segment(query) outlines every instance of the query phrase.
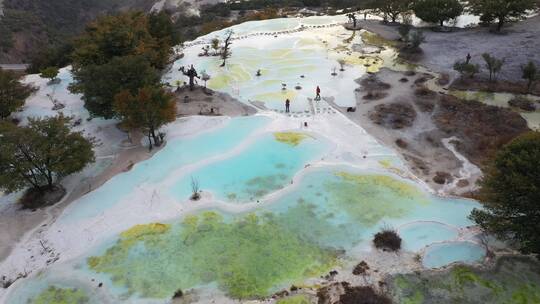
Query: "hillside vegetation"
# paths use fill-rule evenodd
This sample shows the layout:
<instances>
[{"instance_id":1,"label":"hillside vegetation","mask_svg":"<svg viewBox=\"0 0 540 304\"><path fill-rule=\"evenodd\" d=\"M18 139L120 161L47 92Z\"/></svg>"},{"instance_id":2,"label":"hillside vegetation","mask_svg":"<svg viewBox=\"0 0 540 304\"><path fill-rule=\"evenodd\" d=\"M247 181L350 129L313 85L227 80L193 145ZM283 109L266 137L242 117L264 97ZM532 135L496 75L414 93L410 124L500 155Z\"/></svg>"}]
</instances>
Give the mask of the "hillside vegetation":
<instances>
[{"instance_id":1,"label":"hillside vegetation","mask_svg":"<svg viewBox=\"0 0 540 304\"><path fill-rule=\"evenodd\" d=\"M0 19L0 62L7 63L23 62L46 46L58 46L74 35L82 31L88 22L103 14L131 9L149 10L153 4L154 0L90 0L86 1L72 0L56 0L52 1L34 0L4 0L3 7L4 14Z\"/></svg>"}]
</instances>

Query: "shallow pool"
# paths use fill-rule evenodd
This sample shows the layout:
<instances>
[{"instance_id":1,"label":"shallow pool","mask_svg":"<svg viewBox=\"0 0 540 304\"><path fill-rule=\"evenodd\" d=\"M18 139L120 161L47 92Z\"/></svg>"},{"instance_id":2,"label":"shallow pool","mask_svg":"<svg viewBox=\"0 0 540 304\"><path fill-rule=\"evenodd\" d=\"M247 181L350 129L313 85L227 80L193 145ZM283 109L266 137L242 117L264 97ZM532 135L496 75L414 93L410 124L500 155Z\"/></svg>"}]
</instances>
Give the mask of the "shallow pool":
<instances>
[{"instance_id":1,"label":"shallow pool","mask_svg":"<svg viewBox=\"0 0 540 304\"><path fill-rule=\"evenodd\" d=\"M222 128L193 137L172 140L160 151L150 159L134 166L131 171L117 175L100 187L81 198L66 211L62 219L68 221L75 221L96 216L113 206L127 196L139 185L146 183L158 183L172 171L186 165L195 163L204 159L218 155L237 146L251 134L269 122L269 118L260 116L240 118L232 119Z\"/></svg>"},{"instance_id":2,"label":"shallow pool","mask_svg":"<svg viewBox=\"0 0 540 304\"><path fill-rule=\"evenodd\" d=\"M458 230L455 228L442 223L434 222L417 222L415 223L407 224L399 228L398 232L403 241L403 245L404 249L412 251L417 251L428 245L438 242L446 241L454 239L458 236Z\"/></svg>"},{"instance_id":3,"label":"shallow pool","mask_svg":"<svg viewBox=\"0 0 540 304\"><path fill-rule=\"evenodd\" d=\"M193 179L199 182L201 190L210 192L219 200L238 203L245 202L253 202L260 199L270 193L283 188L292 183L293 176L311 161L318 160L331 146L323 138L317 138L305 133L269 133L264 135L239 154L235 156L219 162L206 165L205 167L190 173L174 183L171 189L171 193L177 200L182 201L188 200L192 192L191 184ZM281 134L287 134L301 138L298 142L281 142L276 137Z\"/></svg>"},{"instance_id":4,"label":"shallow pool","mask_svg":"<svg viewBox=\"0 0 540 304\"><path fill-rule=\"evenodd\" d=\"M424 266L430 268L437 268L445 266L455 262L461 262L469 264L480 263L484 258L486 253L484 248L479 244L463 241L465 242L450 242L434 244L426 248L422 261Z\"/></svg>"},{"instance_id":5,"label":"shallow pool","mask_svg":"<svg viewBox=\"0 0 540 304\"><path fill-rule=\"evenodd\" d=\"M225 67L221 67L222 61L218 56L200 56L202 43L183 49L184 57L176 62L170 72L164 76L165 80L173 84L178 80L184 81L185 77L177 70L181 67L193 64L197 70L206 72L211 77L207 84L208 88L226 92L246 103L256 101L263 102L266 107L283 112L286 98L291 101L291 111L297 114L305 114L311 110L310 102L316 96L316 87L320 86L322 97L334 96L336 103L342 106L353 106L355 102L354 88L359 85L353 81L365 74L366 70L375 71L383 62L375 56L364 56L359 52L352 51L352 45L362 45L362 36L346 30L340 26L316 29L310 28L303 31L277 35L268 35L244 37L240 29L256 30L258 26L271 29L283 27L289 28L291 24L312 23L332 23L335 18L295 18L291 19L273 19L260 22L243 24L232 28L235 32L235 37L242 37L233 41L231 58L227 60ZM223 38L223 33L219 32L196 39L198 42L209 42L211 37ZM340 68L339 60L345 61L344 70ZM260 69L260 76L256 75Z\"/></svg>"}]
</instances>

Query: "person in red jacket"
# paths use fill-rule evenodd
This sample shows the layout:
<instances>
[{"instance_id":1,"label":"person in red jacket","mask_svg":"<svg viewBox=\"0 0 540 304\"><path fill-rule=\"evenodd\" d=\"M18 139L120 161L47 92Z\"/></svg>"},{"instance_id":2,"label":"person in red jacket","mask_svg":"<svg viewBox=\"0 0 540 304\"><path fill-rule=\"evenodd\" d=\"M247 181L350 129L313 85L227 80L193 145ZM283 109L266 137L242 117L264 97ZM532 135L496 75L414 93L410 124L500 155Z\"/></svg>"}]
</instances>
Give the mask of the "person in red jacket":
<instances>
[{"instance_id":1,"label":"person in red jacket","mask_svg":"<svg viewBox=\"0 0 540 304\"><path fill-rule=\"evenodd\" d=\"M322 99L321 98L320 94L321 92L320 88L321 87L317 86L316 91L316 95L315 99L318 100Z\"/></svg>"}]
</instances>

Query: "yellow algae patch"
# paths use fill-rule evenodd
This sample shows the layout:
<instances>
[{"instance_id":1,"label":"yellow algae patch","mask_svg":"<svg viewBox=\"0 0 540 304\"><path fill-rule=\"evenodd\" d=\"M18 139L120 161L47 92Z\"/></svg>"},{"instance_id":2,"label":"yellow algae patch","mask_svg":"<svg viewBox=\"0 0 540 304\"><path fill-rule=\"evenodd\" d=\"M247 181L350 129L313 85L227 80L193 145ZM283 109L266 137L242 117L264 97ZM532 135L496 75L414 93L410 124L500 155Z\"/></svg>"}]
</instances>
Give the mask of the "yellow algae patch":
<instances>
[{"instance_id":1,"label":"yellow algae patch","mask_svg":"<svg viewBox=\"0 0 540 304\"><path fill-rule=\"evenodd\" d=\"M269 86L273 86L277 87L281 86L282 81L275 79L268 79L270 80L265 80L260 83L259 85L267 87Z\"/></svg>"},{"instance_id":2,"label":"yellow algae patch","mask_svg":"<svg viewBox=\"0 0 540 304\"><path fill-rule=\"evenodd\" d=\"M279 50L274 50L270 51L270 57L274 59L280 58L284 58L289 56L291 52L291 50L287 49L277 49Z\"/></svg>"},{"instance_id":3,"label":"yellow algae patch","mask_svg":"<svg viewBox=\"0 0 540 304\"><path fill-rule=\"evenodd\" d=\"M285 102L286 99L288 99L292 102L298 94L294 91L290 90L281 90L283 91L269 93L261 94L254 96L254 100L265 102L280 101Z\"/></svg>"},{"instance_id":4,"label":"yellow algae patch","mask_svg":"<svg viewBox=\"0 0 540 304\"><path fill-rule=\"evenodd\" d=\"M314 65L301 65L303 66L289 67L279 69L279 73L283 75L292 75L296 74L297 75L301 75L307 72L315 71L319 68L318 67Z\"/></svg>"},{"instance_id":5,"label":"yellow algae patch","mask_svg":"<svg viewBox=\"0 0 540 304\"><path fill-rule=\"evenodd\" d=\"M313 46L316 46L325 47L325 46L320 40L313 38L302 38L296 42L296 47Z\"/></svg>"},{"instance_id":6,"label":"yellow algae patch","mask_svg":"<svg viewBox=\"0 0 540 304\"><path fill-rule=\"evenodd\" d=\"M384 60L382 58L375 56L365 56L356 54L354 55L350 55L342 57L346 64L356 66L361 66L365 67L367 72L374 73L378 72L384 64Z\"/></svg>"},{"instance_id":7,"label":"yellow algae patch","mask_svg":"<svg viewBox=\"0 0 540 304\"><path fill-rule=\"evenodd\" d=\"M387 169L392 168L392 164L390 160L380 160L379 163L382 167Z\"/></svg>"},{"instance_id":8,"label":"yellow algae patch","mask_svg":"<svg viewBox=\"0 0 540 304\"><path fill-rule=\"evenodd\" d=\"M362 40L363 40L365 44L367 44L380 47L394 47L398 44L397 43L396 41L388 40L377 34L365 31L361 33Z\"/></svg>"},{"instance_id":9,"label":"yellow algae patch","mask_svg":"<svg viewBox=\"0 0 540 304\"><path fill-rule=\"evenodd\" d=\"M356 183L357 184L370 184L375 185L386 188L390 190L394 193L401 197L405 198L416 199L420 198L419 202L426 202L427 204L427 199L422 191L415 186L405 182L397 179L390 176L382 175L357 175L345 172L339 172L335 174L347 181Z\"/></svg>"},{"instance_id":10,"label":"yellow algae patch","mask_svg":"<svg viewBox=\"0 0 540 304\"><path fill-rule=\"evenodd\" d=\"M211 75L211 79L208 82L208 87L215 90L219 90L232 85L236 83L243 83L249 81L252 77L241 65L237 64L229 64L225 69L217 74Z\"/></svg>"},{"instance_id":11,"label":"yellow algae patch","mask_svg":"<svg viewBox=\"0 0 540 304\"><path fill-rule=\"evenodd\" d=\"M120 236L125 239L139 238L143 236L149 235L153 235L162 234L168 232L170 228L170 224L154 223L150 223L152 224L136 225L129 229L121 233Z\"/></svg>"},{"instance_id":12,"label":"yellow algae patch","mask_svg":"<svg viewBox=\"0 0 540 304\"><path fill-rule=\"evenodd\" d=\"M302 141L310 137L310 136L307 135L303 133L293 132L278 132L274 133L274 135L275 139L279 142L280 142L291 145L291 146L295 146L299 145Z\"/></svg>"},{"instance_id":13,"label":"yellow algae patch","mask_svg":"<svg viewBox=\"0 0 540 304\"><path fill-rule=\"evenodd\" d=\"M220 75L214 76L209 80L207 85L209 89L217 90L222 89L229 86L231 81L231 77L228 75L222 74Z\"/></svg>"}]
</instances>

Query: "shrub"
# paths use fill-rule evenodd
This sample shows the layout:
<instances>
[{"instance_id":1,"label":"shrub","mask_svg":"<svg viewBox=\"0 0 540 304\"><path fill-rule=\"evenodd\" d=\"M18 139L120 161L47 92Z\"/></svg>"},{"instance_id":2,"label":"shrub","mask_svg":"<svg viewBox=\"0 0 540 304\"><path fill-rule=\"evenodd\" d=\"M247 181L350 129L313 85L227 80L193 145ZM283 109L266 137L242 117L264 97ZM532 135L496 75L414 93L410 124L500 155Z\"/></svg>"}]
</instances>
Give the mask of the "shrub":
<instances>
[{"instance_id":1,"label":"shrub","mask_svg":"<svg viewBox=\"0 0 540 304\"><path fill-rule=\"evenodd\" d=\"M373 241L374 244L377 249L381 249L384 251L398 251L401 247L401 242L402 242L401 238L396 231L391 229L386 228L376 234L375 235Z\"/></svg>"},{"instance_id":2,"label":"shrub","mask_svg":"<svg viewBox=\"0 0 540 304\"><path fill-rule=\"evenodd\" d=\"M475 74L479 73L480 71L480 67L478 64L474 64L462 61L457 61L454 65L453 69L457 71L463 76L467 75L471 78L474 78Z\"/></svg>"}]
</instances>

